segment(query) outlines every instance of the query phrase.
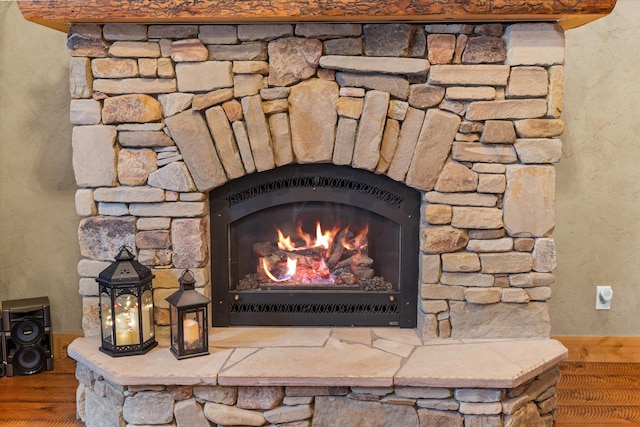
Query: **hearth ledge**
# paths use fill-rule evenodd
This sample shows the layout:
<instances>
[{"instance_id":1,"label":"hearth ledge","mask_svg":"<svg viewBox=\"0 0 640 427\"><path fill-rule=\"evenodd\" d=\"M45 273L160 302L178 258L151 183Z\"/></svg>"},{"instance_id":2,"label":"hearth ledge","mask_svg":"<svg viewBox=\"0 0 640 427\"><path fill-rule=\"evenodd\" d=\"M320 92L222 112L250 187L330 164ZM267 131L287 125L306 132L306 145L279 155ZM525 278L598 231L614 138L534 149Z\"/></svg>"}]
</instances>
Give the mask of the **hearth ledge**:
<instances>
[{"instance_id":1,"label":"hearth ledge","mask_svg":"<svg viewBox=\"0 0 640 427\"><path fill-rule=\"evenodd\" d=\"M210 333L211 355L177 361L170 352L167 338L159 338L159 346L145 355L113 358L99 351L100 337L77 338L68 348L69 356L112 383L124 386L149 385L295 386L337 386L388 387L392 386L470 388L515 388L558 364L567 357L568 351L559 341L548 339L522 340L437 340L421 342L413 330L396 330L376 328L215 328Z\"/></svg>"}]
</instances>

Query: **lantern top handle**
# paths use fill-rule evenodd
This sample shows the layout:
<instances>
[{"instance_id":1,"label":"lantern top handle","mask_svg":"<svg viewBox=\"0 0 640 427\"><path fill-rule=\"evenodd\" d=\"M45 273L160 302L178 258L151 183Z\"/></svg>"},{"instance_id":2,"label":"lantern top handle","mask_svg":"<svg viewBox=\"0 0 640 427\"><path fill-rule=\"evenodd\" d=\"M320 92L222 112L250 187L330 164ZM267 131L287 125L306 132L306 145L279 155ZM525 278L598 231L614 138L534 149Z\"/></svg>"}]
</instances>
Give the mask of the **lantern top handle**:
<instances>
[{"instance_id":1,"label":"lantern top handle","mask_svg":"<svg viewBox=\"0 0 640 427\"><path fill-rule=\"evenodd\" d=\"M132 260L136 257L132 254L132 249L127 245L122 245L119 250L119 253L116 255L115 260L119 261L126 260Z\"/></svg>"},{"instance_id":2,"label":"lantern top handle","mask_svg":"<svg viewBox=\"0 0 640 427\"><path fill-rule=\"evenodd\" d=\"M183 290L191 290L195 289L195 285L196 281L193 274L189 269L185 269L181 275L179 279L179 281L180 285Z\"/></svg>"}]
</instances>

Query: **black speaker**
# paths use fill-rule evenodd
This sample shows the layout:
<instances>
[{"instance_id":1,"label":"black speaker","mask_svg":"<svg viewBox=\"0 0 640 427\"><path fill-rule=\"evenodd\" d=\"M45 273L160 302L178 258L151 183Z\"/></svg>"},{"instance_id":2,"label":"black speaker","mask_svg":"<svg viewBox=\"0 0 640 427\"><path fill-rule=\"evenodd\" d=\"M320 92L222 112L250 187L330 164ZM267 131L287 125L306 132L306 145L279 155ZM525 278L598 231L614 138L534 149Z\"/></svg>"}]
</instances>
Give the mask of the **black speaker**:
<instances>
[{"instance_id":1,"label":"black speaker","mask_svg":"<svg viewBox=\"0 0 640 427\"><path fill-rule=\"evenodd\" d=\"M47 297L2 301L2 350L6 376L29 375L51 370L53 369L53 359L50 311L49 301Z\"/></svg>"}]
</instances>

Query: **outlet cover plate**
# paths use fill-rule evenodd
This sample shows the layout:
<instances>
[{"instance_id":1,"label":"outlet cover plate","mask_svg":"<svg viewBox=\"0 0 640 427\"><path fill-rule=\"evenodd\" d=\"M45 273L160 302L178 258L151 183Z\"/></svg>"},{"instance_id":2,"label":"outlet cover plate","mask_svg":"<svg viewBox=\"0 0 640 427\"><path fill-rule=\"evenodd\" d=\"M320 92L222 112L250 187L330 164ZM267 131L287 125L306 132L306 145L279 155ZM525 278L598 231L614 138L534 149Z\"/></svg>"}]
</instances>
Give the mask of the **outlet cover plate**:
<instances>
[{"instance_id":1,"label":"outlet cover plate","mask_svg":"<svg viewBox=\"0 0 640 427\"><path fill-rule=\"evenodd\" d=\"M596 295L596 309L601 310L609 310L611 305L612 290L611 286L597 286ZM608 295L608 298L605 297ZM603 295L605 296L603 299Z\"/></svg>"}]
</instances>

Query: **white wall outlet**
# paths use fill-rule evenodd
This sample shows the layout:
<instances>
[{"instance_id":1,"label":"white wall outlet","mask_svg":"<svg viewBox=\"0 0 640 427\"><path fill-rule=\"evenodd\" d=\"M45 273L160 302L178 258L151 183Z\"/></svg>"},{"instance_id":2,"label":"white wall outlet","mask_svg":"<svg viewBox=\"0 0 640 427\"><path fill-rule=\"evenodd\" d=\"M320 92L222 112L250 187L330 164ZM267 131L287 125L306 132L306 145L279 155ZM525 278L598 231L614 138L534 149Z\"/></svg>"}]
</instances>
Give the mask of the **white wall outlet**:
<instances>
[{"instance_id":1,"label":"white wall outlet","mask_svg":"<svg viewBox=\"0 0 640 427\"><path fill-rule=\"evenodd\" d=\"M596 309L602 310L606 310L610 309L611 300L613 295L612 286L597 286L596 297Z\"/></svg>"}]
</instances>

